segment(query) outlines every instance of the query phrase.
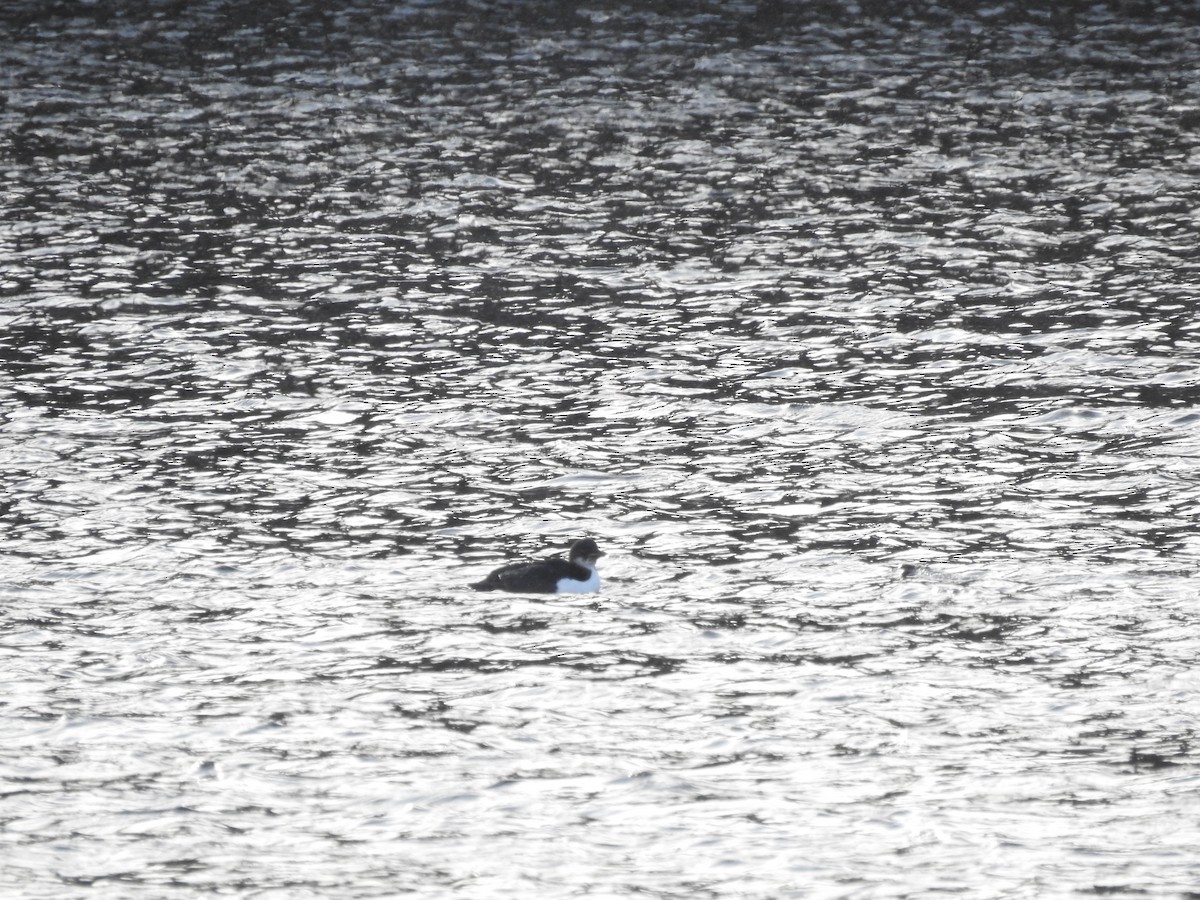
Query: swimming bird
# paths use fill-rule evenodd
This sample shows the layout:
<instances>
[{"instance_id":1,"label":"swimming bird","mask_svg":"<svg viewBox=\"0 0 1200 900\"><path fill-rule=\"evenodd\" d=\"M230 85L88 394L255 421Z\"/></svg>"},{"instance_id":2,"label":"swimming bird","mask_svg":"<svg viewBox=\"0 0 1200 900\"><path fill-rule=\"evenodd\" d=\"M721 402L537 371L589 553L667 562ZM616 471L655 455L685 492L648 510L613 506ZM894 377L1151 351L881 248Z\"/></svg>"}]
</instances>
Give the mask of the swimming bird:
<instances>
[{"instance_id":1,"label":"swimming bird","mask_svg":"<svg viewBox=\"0 0 1200 900\"><path fill-rule=\"evenodd\" d=\"M494 571L481 581L469 585L476 590L485 591L497 590L521 593L594 593L599 591L600 580L596 567L597 560L604 555L593 539L585 538L574 542L569 549L568 558L552 557L537 561L522 562L508 565Z\"/></svg>"}]
</instances>

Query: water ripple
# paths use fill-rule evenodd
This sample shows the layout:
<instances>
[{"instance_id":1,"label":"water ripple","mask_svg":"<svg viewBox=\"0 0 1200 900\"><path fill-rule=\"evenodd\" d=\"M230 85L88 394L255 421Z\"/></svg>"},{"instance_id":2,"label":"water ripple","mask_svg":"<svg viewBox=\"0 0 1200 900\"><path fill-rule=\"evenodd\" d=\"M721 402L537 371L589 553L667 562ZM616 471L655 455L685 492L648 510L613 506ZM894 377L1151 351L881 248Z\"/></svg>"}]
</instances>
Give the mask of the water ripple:
<instances>
[{"instance_id":1,"label":"water ripple","mask_svg":"<svg viewBox=\"0 0 1200 900\"><path fill-rule=\"evenodd\" d=\"M424 896L887 897L931 894L1186 896L1198 879L1189 807L1196 739L1194 607L1198 332L1194 320L1198 21L1186 4L1034 10L1017 3L898 12L774 4L568 8L533 2L300 5L269 9L155 3L140 7L12 5L0 103L0 417L2 592L4 894L20 898L228 893L293 898ZM604 544L604 593L590 598L479 595L464 586L504 559L556 551L584 533Z\"/></svg>"}]
</instances>

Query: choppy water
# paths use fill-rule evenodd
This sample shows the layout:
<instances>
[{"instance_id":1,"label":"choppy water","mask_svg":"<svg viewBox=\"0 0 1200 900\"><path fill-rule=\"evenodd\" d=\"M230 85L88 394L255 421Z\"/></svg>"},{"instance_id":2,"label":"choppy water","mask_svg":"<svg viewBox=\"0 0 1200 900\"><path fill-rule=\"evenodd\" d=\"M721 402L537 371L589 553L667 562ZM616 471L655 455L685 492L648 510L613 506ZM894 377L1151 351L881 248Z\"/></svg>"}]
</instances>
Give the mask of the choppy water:
<instances>
[{"instance_id":1,"label":"choppy water","mask_svg":"<svg viewBox=\"0 0 1200 900\"><path fill-rule=\"evenodd\" d=\"M655 897L659 898L1186 897L1200 894L1196 507L1200 494L1200 252L1200 23L1190 5L1093 5L1042 15L1011 3L897 9L852 5L435 3L46 5L6 5L0 61L0 463L2 502L0 893L15 898ZM475 595L461 585L509 557L552 551L586 533L609 551L598 598Z\"/></svg>"}]
</instances>

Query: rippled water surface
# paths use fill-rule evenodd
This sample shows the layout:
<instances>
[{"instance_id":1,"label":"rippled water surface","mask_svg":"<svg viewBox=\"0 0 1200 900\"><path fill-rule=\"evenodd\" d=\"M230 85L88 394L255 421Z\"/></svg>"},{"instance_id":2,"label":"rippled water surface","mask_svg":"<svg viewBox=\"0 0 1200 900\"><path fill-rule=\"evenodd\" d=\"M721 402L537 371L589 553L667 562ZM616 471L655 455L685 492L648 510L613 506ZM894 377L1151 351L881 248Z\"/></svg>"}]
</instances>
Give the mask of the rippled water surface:
<instances>
[{"instance_id":1,"label":"rippled water surface","mask_svg":"<svg viewBox=\"0 0 1200 900\"><path fill-rule=\"evenodd\" d=\"M15 898L653 897L657 898L1200 897L1198 507L1200 447L1200 21L1190 3L1069 4L1045 15L1024 5L420 3L164 3L6 4L0 34L0 460L1 894ZM463 585L514 556L552 553L586 533L608 550L598 597L474 594Z\"/></svg>"}]
</instances>

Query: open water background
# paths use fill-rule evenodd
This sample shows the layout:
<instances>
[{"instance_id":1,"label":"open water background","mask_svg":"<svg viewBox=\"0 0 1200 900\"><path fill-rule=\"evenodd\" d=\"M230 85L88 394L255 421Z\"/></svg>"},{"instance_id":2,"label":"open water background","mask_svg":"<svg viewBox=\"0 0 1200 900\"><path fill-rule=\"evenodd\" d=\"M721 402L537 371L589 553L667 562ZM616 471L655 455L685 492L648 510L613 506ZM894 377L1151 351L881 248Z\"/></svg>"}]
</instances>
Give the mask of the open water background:
<instances>
[{"instance_id":1,"label":"open water background","mask_svg":"<svg viewBox=\"0 0 1200 900\"><path fill-rule=\"evenodd\" d=\"M1190 3L1065 3L1050 14L1019 4L377 2L5 3L0 21L0 723L0 893L7 898L651 897L655 898L1200 897L1200 619L1196 588L1200 445L1200 20ZM548 553L587 533L609 551L598 598L476 595L461 586L512 556Z\"/></svg>"}]
</instances>

